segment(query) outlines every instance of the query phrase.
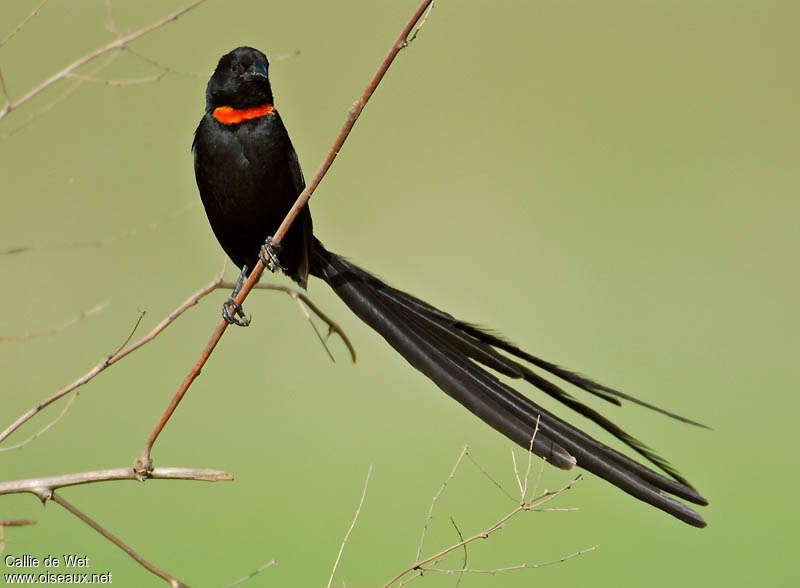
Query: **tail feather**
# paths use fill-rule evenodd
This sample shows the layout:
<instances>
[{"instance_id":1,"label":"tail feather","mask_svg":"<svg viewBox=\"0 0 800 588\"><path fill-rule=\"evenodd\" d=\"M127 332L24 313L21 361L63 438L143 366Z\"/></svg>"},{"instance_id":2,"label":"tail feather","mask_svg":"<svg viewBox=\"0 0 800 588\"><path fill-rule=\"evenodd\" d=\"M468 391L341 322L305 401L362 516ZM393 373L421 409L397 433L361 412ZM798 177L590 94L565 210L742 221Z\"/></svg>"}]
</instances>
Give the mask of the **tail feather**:
<instances>
[{"instance_id":1,"label":"tail feather","mask_svg":"<svg viewBox=\"0 0 800 588\"><path fill-rule=\"evenodd\" d=\"M433 381L444 391L488 424L527 449L534 427L539 426L534 442L533 451L559 467L567 469L576 464L594 473L632 495L692 525L702 527L706 524L697 513L682 503L661 493L667 492L700 505L708 504L671 465L641 442L595 411L527 367L499 353L500 349L601 397L608 396L610 390L583 377L532 356L494 335L462 322L414 297L391 287L339 256L326 250L315 240L310 272L326 281L355 314L375 330L410 363ZM525 380L544 392L592 420L674 478L667 478L603 444L546 411L487 371L480 364L506 376Z\"/></svg>"}]
</instances>

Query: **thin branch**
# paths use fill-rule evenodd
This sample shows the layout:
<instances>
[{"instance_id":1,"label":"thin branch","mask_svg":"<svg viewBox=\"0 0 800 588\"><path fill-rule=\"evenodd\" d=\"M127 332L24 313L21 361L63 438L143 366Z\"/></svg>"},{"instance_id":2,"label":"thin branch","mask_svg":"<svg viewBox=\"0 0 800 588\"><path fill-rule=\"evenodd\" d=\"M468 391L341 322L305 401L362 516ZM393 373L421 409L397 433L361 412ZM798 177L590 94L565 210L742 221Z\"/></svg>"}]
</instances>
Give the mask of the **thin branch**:
<instances>
[{"instance_id":1,"label":"thin branch","mask_svg":"<svg viewBox=\"0 0 800 588\"><path fill-rule=\"evenodd\" d=\"M52 492L51 499L80 519L100 534L125 552L133 559L150 572L166 581L174 588L190 588L174 577L151 564L121 540L107 530L76 507L60 496Z\"/></svg>"},{"instance_id":2,"label":"thin branch","mask_svg":"<svg viewBox=\"0 0 800 588\"><path fill-rule=\"evenodd\" d=\"M2 69L0 69L0 92L1 90L5 101L2 111L5 111L8 107L11 101L11 99L6 86L5 80L2 73Z\"/></svg>"},{"instance_id":3,"label":"thin branch","mask_svg":"<svg viewBox=\"0 0 800 588\"><path fill-rule=\"evenodd\" d=\"M131 345L103 359L89 371L79 378L52 395L40 401L0 433L0 443L36 414L51 404L77 388L85 384L106 369L154 338L189 308L197 304L199 300L216 288L220 278L214 280L194 293L147 334Z\"/></svg>"},{"instance_id":4,"label":"thin branch","mask_svg":"<svg viewBox=\"0 0 800 588\"><path fill-rule=\"evenodd\" d=\"M65 416L79 396L79 391L75 390L70 398L66 403L57 417L51 421L36 433L24 440L16 444L4 447L0 447L0 452L9 451L19 449L46 433L49 430Z\"/></svg>"},{"instance_id":5,"label":"thin branch","mask_svg":"<svg viewBox=\"0 0 800 588\"><path fill-rule=\"evenodd\" d=\"M189 72L176 69L139 52L126 45L121 48L143 62L148 63L168 73L193 77L200 79L206 79L211 75L211 71L205 73ZM270 61L275 62L274 58Z\"/></svg>"},{"instance_id":6,"label":"thin branch","mask_svg":"<svg viewBox=\"0 0 800 588\"><path fill-rule=\"evenodd\" d=\"M515 454L513 446L510 451L511 451L511 455L512 459L514 472L517 483L522 497L521 500L524 501L524 495L523 484L519 474Z\"/></svg>"},{"instance_id":7,"label":"thin branch","mask_svg":"<svg viewBox=\"0 0 800 588\"><path fill-rule=\"evenodd\" d=\"M436 2L431 1L426 13L424 15L419 21L413 32L407 39L403 47L405 48L413 42L417 37L419 33L426 23Z\"/></svg>"},{"instance_id":8,"label":"thin branch","mask_svg":"<svg viewBox=\"0 0 800 588\"><path fill-rule=\"evenodd\" d=\"M353 127L358 117L399 52L406 45L406 40L413 27L420 19L432 0L423 0L403 29L361 96L350 108L344 124L327 155L307 186L300 194L273 237L274 244L279 244L298 214L329 169ZM153 445L185 394L193 382L197 377L229 325L224 319L219 321L207 344L174 395L149 436L141 453L134 462L134 466L144 479L152 466L151 451ZM265 268L264 264L259 260L235 299L236 304L241 305L260 278Z\"/></svg>"},{"instance_id":9,"label":"thin branch","mask_svg":"<svg viewBox=\"0 0 800 588\"><path fill-rule=\"evenodd\" d=\"M464 540L462 533L458 527L453 517L450 517L450 521L455 529L460 541ZM468 560L468 550L466 544L463 545L464 553L464 558L462 568L467 568ZM463 577L463 573L460 573L455 586L455 588L459 587Z\"/></svg>"},{"instance_id":10,"label":"thin branch","mask_svg":"<svg viewBox=\"0 0 800 588\"><path fill-rule=\"evenodd\" d=\"M0 520L0 527L8 527L27 526L36 524L36 521L28 519L14 519L10 520Z\"/></svg>"},{"instance_id":11,"label":"thin branch","mask_svg":"<svg viewBox=\"0 0 800 588\"><path fill-rule=\"evenodd\" d=\"M333 580L345 547L360 515L361 509L364 503L373 467L370 463L366 477L361 497L353 519L346 533L341 545L332 569L328 583L326 588L331 588Z\"/></svg>"},{"instance_id":12,"label":"thin branch","mask_svg":"<svg viewBox=\"0 0 800 588\"><path fill-rule=\"evenodd\" d=\"M82 86L84 82L80 80L76 80L73 84L68 87L63 93L36 112L29 114L26 119L8 132L3 134L1 138L5 139L17 133L26 127L38 117L48 112L65 100ZM90 71L89 75L96 75L105 69L119 57L120 51L112 53L98 66ZM0 112L0 118L9 111L11 105L9 101Z\"/></svg>"},{"instance_id":13,"label":"thin branch","mask_svg":"<svg viewBox=\"0 0 800 588\"><path fill-rule=\"evenodd\" d=\"M511 495L495 478L491 476L488 472L472 455L468 450L467 456L476 468L494 485L510 500L515 503L519 501Z\"/></svg>"},{"instance_id":14,"label":"thin branch","mask_svg":"<svg viewBox=\"0 0 800 588\"><path fill-rule=\"evenodd\" d=\"M259 567L258 569L226 586L223 588L232 588L241 584L251 579L262 572L266 569L276 564L276 561L273 557L273 559Z\"/></svg>"},{"instance_id":15,"label":"thin branch","mask_svg":"<svg viewBox=\"0 0 800 588\"><path fill-rule=\"evenodd\" d=\"M460 569L445 569L433 567L424 567L420 569L426 572L436 572L446 574L462 574L466 573L495 575L498 573L523 569L533 569L545 567L555 564L566 562L566 561L597 549L598 545L587 548L551 561L533 564L525 563L513 566L491 569L473 569L464 567Z\"/></svg>"},{"instance_id":16,"label":"thin branch","mask_svg":"<svg viewBox=\"0 0 800 588\"><path fill-rule=\"evenodd\" d=\"M54 334L64 330L73 325L89 317L99 313L106 309L110 303L106 301L80 313L80 314L56 326L36 331L31 331L26 333L15 335L10 335L0 336L0 343L25 340Z\"/></svg>"},{"instance_id":17,"label":"thin branch","mask_svg":"<svg viewBox=\"0 0 800 588\"><path fill-rule=\"evenodd\" d=\"M195 292L143 337L131 344L127 344L138 326L141 316L123 345L125 346L102 360L82 376L50 396L40 401L26 412L0 433L0 444L30 419L51 404L85 384L106 369L155 338L187 310L198 303L201 299L216 289L232 289L234 284L224 281L220 275ZM267 284L258 284L255 289L280 291L286 293L296 300L301 300L322 320L329 325L329 333L336 333L347 347L354 363L356 359L355 349L342 328L323 312L304 294L286 286ZM34 436L14 446L2 448L0 450L15 449L23 446L46 431L61 418L67 409L60 416Z\"/></svg>"},{"instance_id":18,"label":"thin branch","mask_svg":"<svg viewBox=\"0 0 800 588\"><path fill-rule=\"evenodd\" d=\"M426 534L433 517L433 513L437 502L449 483L454 477L459 466L464 457L468 452L468 445L464 445L450 473L434 496L431 503L422 532L416 555L416 560L420 559Z\"/></svg>"},{"instance_id":19,"label":"thin branch","mask_svg":"<svg viewBox=\"0 0 800 588\"><path fill-rule=\"evenodd\" d=\"M126 338L118 348L113 352L112 356L117 354L128 345L131 340L138 329L146 313L146 310L139 310L139 313L135 322L130 332Z\"/></svg>"},{"instance_id":20,"label":"thin branch","mask_svg":"<svg viewBox=\"0 0 800 588\"><path fill-rule=\"evenodd\" d=\"M538 432L540 415L537 415L537 419L532 433L528 450L528 462L526 472L524 478L524 486L521 490L521 500L525 502L527 493L529 477L531 472L533 456L534 455L532 450L535 438ZM534 488L534 496L536 490ZM542 464L545 462L542 459Z\"/></svg>"},{"instance_id":21,"label":"thin branch","mask_svg":"<svg viewBox=\"0 0 800 588\"><path fill-rule=\"evenodd\" d=\"M42 0L19 24L9 33L0 41L0 48L4 45L17 34L21 31L26 24L34 17L38 15L39 12L44 5L49 0Z\"/></svg>"},{"instance_id":22,"label":"thin branch","mask_svg":"<svg viewBox=\"0 0 800 588\"><path fill-rule=\"evenodd\" d=\"M113 16L113 8L111 0L105 0L105 27L119 39L122 35L121 31L117 28L116 22Z\"/></svg>"},{"instance_id":23,"label":"thin branch","mask_svg":"<svg viewBox=\"0 0 800 588\"><path fill-rule=\"evenodd\" d=\"M427 565L439 559L447 554L479 539L486 539L492 534L505 527L506 523L520 513L526 511L537 510L539 505L561 494L569 489L579 481L583 479L582 475L579 475L557 490L552 492L547 491L540 496L528 502L522 502L510 512L481 532L448 547L435 554L420 560L419 559L397 574L389 581L383 584L381 588L387 588L402 578L407 574L414 571L425 571Z\"/></svg>"},{"instance_id":24,"label":"thin branch","mask_svg":"<svg viewBox=\"0 0 800 588\"><path fill-rule=\"evenodd\" d=\"M4 482L0 482L0 495L20 493L32 493L44 501L50 499L54 491L64 487L108 481L129 480L138 480L135 472L129 467L90 471L55 476L24 479ZM232 481L234 477L230 474L220 470L172 467L159 467L154 469L151 478L156 479L190 480L207 482Z\"/></svg>"},{"instance_id":25,"label":"thin branch","mask_svg":"<svg viewBox=\"0 0 800 588\"><path fill-rule=\"evenodd\" d=\"M311 300L306 294L290 287L274 284L255 284L254 289L280 291L285 293L298 303L309 321L312 320L301 303L305 304L320 319L327 324L328 328L327 338L332 334L338 335L347 348L350 354L352 362L356 363L357 358L355 348L341 327L334 321L315 304ZM218 288L231 289L235 286L233 282L221 282Z\"/></svg>"},{"instance_id":26,"label":"thin branch","mask_svg":"<svg viewBox=\"0 0 800 588\"><path fill-rule=\"evenodd\" d=\"M58 242L52 243L24 245L0 250L0 255L15 254L40 250L76 248L99 248L108 246L124 240L132 238L144 233L154 231L167 222L172 220L199 206L199 200L195 199L182 207L154 221L130 229L123 233L101 239Z\"/></svg>"},{"instance_id":27,"label":"thin branch","mask_svg":"<svg viewBox=\"0 0 800 588\"><path fill-rule=\"evenodd\" d=\"M153 31L174 20L206 1L207 0L194 0L185 6L166 16L130 34L120 37L109 43L79 58L61 70L37 85L17 100L9 103L0 113L0 119L19 107L55 83L67 77L80 67L106 53L117 50L134 40Z\"/></svg>"},{"instance_id":28,"label":"thin branch","mask_svg":"<svg viewBox=\"0 0 800 588\"><path fill-rule=\"evenodd\" d=\"M77 79L86 82L111 86L115 87L119 87L131 85L138 85L147 83L151 83L159 81L169 73L164 71L160 73L139 78L121 79L102 79L90 76L80 75L82 74L72 73L66 76L72 79Z\"/></svg>"}]
</instances>

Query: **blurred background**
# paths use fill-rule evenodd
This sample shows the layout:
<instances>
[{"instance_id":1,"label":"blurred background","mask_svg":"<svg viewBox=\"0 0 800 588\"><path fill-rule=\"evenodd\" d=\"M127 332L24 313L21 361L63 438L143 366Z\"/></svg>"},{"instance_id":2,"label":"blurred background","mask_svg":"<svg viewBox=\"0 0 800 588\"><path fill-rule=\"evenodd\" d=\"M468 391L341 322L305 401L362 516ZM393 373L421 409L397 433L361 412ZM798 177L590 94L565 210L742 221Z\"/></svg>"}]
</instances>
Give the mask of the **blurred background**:
<instances>
[{"instance_id":1,"label":"blurred background","mask_svg":"<svg viewBox=\"0 0 800 588\"><path fill-rule=\"evenodd\" d=\"M712 503L701 511L710 527L697 531L590 476L554 504L578 512L527 514L469 549L467 566L484 569L550 561L597 544L598 550L549 568L462 578L461 586L597 585L796 586L799 510L794 496L798 361L799 90L796 1L445 2L437 4L419 37L391 68L311 203L317 233L326 246L457 316L496 329L532 352L713 427L713 431L692 428L636 407L589 402L669 458ZM0 121L0 273L0 337L52 328L105 301L109 307L53 335L0 343L0 429L41 399L80 376L123 342L142 308L141 336L222 268L223 256L198 203L190 150L192 134L204 110L204 85L219 56L240 44L254 45L271 56L274 96L308 177L322 160L346 115L417 3L413 2L208 2L130 46L175 71L154 82L120 86L87 82L50 108L76 81L64 80ZM360 519L346 548L334 585L379 586L413 561L428 507L463 445L511 492L515 486L509 443L449 399L358 321L320 282L311 281L309 295L345 329L359 352L355 367L337 339L329 344L338 362L332 364L291 298L277 293L253 292L245 305L254 325L229 331L153 450L156 465L220 468L235 474L235 483L123 482L64 489L62 495L108 527L148 559L192 586L224 586L275 557L278 564L252 579L249 586L324 586L372 463L374 471ZM228 292L216 291L152 342L84 386L67 416L48 433L20 450L0 453L3 480L128 465L210 335ZM105 2L52 0L0 49L0 68L14 99L72 61L111 40ZM158 586L161 582L59 506L20 495L1 497L0 519L35 518L36 526L6 530L6 554L89 554L92 573L110 571L117 586ZM441 497L425 545L428 554L459 541L450 517L466 537L487 527L514 506L467 461ZM129 33L182 6L177 0L114 1L115 26ZM163 71L124 51L96 78L130 81ZM0 4L0 35L7 35L39 2L27 0ZM59 414L58 403L8 440L21 441ZM554 489L572 476L547 467L541 484ZM415 585L454 586L455 577L428 574ZM559 407L557 412L607 441L608 437ZM440 562L446 569L463 566L463 551ZM109 240L103 247L69 246L69 242ZM103 57L79 71L90 76ZM6 250L33 245L36 250L11 254ZM552 407L533 389L519 389Z\"/></svg>"}]
</instances>

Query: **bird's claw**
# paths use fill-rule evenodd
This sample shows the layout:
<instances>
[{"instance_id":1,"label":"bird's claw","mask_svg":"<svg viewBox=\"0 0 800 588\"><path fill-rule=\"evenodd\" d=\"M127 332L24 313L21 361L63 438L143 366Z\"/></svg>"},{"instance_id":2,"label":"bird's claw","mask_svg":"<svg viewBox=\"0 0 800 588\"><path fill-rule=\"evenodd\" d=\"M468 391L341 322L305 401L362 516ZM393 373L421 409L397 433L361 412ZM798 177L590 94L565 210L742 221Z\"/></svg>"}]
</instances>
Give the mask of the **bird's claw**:
<instances>
[{"instance_id":1,"label":"bird's claw","mask_svg":"<svg viewBox=\"0 0 800 588\"><path fill-rule=\"evenodd\" d=\"M245 315L242 306L236 303L233 297L231 297L223 304L222 311L222 317L229 325L232 324L244 327L249 326L251 319ZM233 311L230 310L232 306Z\"/></svg>"},{"instance_id":2,"label":"bird's claw","mask_svg":"<svg viewBox=\"0 0 800 588\"><path fill-rule=\"evenodd\" d=\"M267 269L274 273L278 268L284 272L288 271L288 268L280 263L277 254L281 247L279 243L274 242L272 236L268 236L265 243L264 243L259 251L259 259Z\"/></svg>"},{"instance_id":3,"label":"bird's claw","mask_svg":"<svg viewBox=\"0 0 800 588\"><path fill-rule=\"evenodd\" d=\"M223 305L222 310L222 317L229 325L234 324L238 326L249 326L251 319L245 316L242 306L234 301L241 290L248 273L248 266L243 266L230 297L226 301Z\"/></svg>"}]
</instances>

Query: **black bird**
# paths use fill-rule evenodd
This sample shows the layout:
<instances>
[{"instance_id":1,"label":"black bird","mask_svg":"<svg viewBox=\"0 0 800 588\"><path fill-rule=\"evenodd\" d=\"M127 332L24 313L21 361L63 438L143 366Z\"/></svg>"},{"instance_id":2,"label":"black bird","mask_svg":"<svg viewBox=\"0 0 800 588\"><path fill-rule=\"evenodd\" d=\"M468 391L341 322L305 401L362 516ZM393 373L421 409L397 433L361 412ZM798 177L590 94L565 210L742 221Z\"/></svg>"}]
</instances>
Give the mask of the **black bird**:
<instances>
[{"instance_id":1,"label":"black bird","mask_svg":"<svg viewBox=\"0 0 800 588\"><path fill-rule=\"evenodd\" d=\"M324 280L361 320L374 329L409 363L482 420L527 450L538 418L539 424L532 451L556 466L565 470L577 465L600 476L631 495L699 528L707 524L696 512L669 494L699 505L709 504L664 458L539 373L544 372L619 406L624 398L690 424L698 423L658 408L530 354L498 336L456 318L411 295L391 287L344 258L327 250L313 235L311 215L306 205L278 248L272 246L271 237L305 185L298 159L283 123L273 103L266 56L254 48L240 47L222 57L207 85L205 113L196 131L193 146L196 181L211 227L227 255L242 271L242 276L262 258L272 270L277 266L304 288L309 274ZM598 441L544 409L498 379L495 373L526 381L602 427L668 475L662 475ZM229 311L227 302L222 313L230 323L247 324ZM241 307L235 312L244 319Z\"/></svg>"}]
</instances>

